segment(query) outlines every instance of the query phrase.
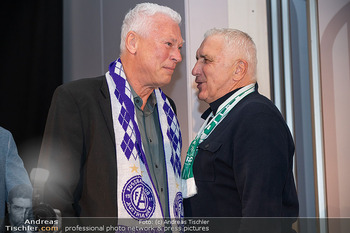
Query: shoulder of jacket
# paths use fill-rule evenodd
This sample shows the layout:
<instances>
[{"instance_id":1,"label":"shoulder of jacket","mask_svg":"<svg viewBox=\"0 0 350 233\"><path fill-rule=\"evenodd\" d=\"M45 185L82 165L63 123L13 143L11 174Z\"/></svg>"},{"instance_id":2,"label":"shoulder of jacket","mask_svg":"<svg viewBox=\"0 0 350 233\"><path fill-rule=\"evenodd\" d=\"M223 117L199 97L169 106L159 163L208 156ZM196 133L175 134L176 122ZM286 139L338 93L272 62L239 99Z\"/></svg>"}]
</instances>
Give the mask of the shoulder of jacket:
<instances>
[{"instance_id":1,"label":"shoulder of jacket","mask_svg":"<svg viewBox=\"0 0 350 233\"><path fill-rule=\"evenodd\" d=\"M100 77L86 78L80 79L72 81L65 83L58 87L61 88L73 89L78 88L78 89L85 88L90 86L94 86L93 87L103 82L105 76L98 76Z\"/></svg>"}]
</instances>

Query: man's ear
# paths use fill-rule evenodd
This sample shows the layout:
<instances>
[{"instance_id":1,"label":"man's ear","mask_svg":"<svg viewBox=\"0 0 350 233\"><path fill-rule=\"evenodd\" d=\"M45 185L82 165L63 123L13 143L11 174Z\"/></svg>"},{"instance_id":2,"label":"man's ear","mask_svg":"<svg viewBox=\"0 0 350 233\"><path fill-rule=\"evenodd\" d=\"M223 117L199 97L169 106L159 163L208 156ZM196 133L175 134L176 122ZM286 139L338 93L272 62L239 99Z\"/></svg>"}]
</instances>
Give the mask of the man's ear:
<instances>
[{"instance_id":1,"label":"man's ear","mask_svg":"<svg viewBox=\"0 0 350 233\"><path fill-rule=\"evenodd\" d=\"M248 63L244 60L237 60L234 64L234 81L239 81L244 77L247 72L248 68Z\"/></svg>"},{"instance_id":2,"label":"man's ear","mask_svg":"<svg viewBox=\"0 0 350 233\"><path fill-rule=\"evenodd\" d=\"M130 52L128 53L135 54L137 50L137 48L138 36L136 32L132 31L129 31L126 37L125 41L125 45L126 49Z\"/></svg>"}]
</instances>

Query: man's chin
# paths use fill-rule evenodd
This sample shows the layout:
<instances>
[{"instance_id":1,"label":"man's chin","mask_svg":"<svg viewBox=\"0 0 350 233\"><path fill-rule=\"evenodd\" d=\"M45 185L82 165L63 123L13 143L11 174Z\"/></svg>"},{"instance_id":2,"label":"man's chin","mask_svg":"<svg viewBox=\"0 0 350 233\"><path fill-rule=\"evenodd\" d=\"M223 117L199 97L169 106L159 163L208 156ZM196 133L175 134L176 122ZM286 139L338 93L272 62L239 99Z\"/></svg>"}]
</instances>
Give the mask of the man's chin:
<instances>
[{"instance_id":1,"label":"man's chin","mask_svg":"<svg viewBox=\"0 0 350 233\"><path fill-rule=\"evenodd\" d=\"M163 87L169 85L171 81L171 76L169 77L164 77L164 78L161 83L158 83L157 87Z\"/></svg>"},{"instance_id":2,"label":"man's chin","mask_svg":"<svg viewBox=\"0 0 350 233\"><path fill-rule=\"evenodd\" d=\"M204 101L206 102L206 98L204 97L202 96L204 95L201 95L200 91L197 96L199 100Z\"/></svg>"}]
</instances>

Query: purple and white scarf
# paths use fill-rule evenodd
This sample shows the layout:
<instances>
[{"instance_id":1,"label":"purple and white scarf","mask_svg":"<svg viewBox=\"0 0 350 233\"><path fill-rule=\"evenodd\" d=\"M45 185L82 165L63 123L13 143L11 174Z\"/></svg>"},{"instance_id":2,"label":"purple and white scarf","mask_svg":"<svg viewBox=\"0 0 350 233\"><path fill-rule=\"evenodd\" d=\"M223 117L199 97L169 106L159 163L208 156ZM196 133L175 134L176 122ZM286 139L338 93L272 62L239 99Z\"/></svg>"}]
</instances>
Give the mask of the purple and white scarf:
<instances>
[{"instance_id":1,"label":"purple and white scarf","mask_svg":"<svg viewBox=\"0 0 350 233\"><path fill-rule=\"evenodd\" d=\"M162 219L164 216L156 189L151 177L144 151L136 116L132 93L124 72L120 58L110 64L106 77L110 93L115 136L117 167L118 171L117 186L118 218L141 220L151 219L153 218ZM181 135L179 124L175 114L168 100L163 92L159 89L155 89L154 92L156 97L159 120L163 141L167 178L170 217L173 219L180 219L183 215L181 185L181 148L182 144Z\"/></svg>"}]
</instances>

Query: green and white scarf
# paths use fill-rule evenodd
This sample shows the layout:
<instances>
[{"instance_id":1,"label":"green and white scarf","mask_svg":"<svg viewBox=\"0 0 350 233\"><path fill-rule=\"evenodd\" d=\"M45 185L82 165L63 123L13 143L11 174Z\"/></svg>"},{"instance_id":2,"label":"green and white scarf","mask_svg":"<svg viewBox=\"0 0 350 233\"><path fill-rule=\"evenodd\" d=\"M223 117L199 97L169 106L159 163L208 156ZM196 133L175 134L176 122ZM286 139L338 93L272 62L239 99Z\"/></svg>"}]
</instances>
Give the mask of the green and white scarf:
<instances>
[{"instance_id":1,"label":"green and white scarf","mask_svg":"<svg viewBox=\"0 0 350 233\"><path fill-rule=\"evenodd\" d=\"M255 91L255 84L250 84L240 89L236 92L222 104L219 106L217 114L214 116L212 111L203 124L194 140L191 143L187 153L184 165L182 172L182 190L183 198L188 198L193 196L197 193L197 189L193 173L193 163L196 156L198 152L198 145L204 141L214 130L219 124L236 105L242 99L249 94ZM211 119L209 123L207 122Z\"/></svg>"}]
</instances>

